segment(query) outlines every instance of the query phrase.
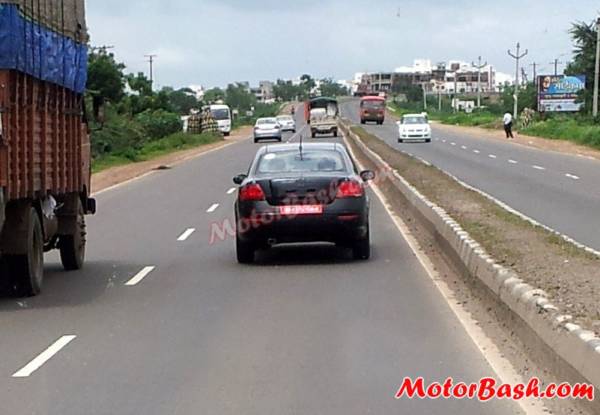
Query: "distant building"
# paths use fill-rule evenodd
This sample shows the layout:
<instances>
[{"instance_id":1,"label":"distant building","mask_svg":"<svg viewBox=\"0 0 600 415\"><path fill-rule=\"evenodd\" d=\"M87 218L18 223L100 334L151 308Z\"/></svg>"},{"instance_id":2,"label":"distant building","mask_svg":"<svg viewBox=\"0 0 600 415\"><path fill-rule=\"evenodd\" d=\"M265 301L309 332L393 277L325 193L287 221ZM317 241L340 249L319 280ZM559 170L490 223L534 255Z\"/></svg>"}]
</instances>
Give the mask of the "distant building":
<instances>
[{"instance_id":1,"label":"distant building","mask_svg":"<svg viewBox=\"0 0 600 415\"><path fill-rule=\"evenodd\" d=\"M397 67L393 72L356 73L353 83L353 93L360 95L366 92L370 93L389 92L398 92L404 90L409 86L418 86L430 93L445 93L449 94L462 93L471 94L477 92L479 86L484 93L498 92L503 85L497 83L496 78L497 74L493 66L487 65L479 71L469 63L458 61L441 62L434 65L430 60L418 59L410 66ZM502 74L503 84L506 80L506 76ZM477 82L480 75L480 83Z\"/></svg>"},{"instance_id":2,"label":"distant building","mask_svg":"<svg viewBox=\"0 0 600 415\"><path fill-rule=\"evenodd\" d=\"M273 89L274 84L270 81L260 81L258 87L250 89L250 92L255 95L258 102L265 103L273 102L274 98L275 100Z\"/></svg>"}]
</instances>

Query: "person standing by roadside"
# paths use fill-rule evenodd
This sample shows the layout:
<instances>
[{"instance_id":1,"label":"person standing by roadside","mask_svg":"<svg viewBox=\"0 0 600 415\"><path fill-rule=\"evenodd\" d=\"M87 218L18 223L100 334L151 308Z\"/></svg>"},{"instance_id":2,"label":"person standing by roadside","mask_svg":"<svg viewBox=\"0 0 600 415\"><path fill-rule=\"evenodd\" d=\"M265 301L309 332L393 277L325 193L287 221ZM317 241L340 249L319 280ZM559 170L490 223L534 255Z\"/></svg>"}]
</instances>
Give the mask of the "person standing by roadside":
<instances>
[{"instance_id":1,"label":"person standing by roadside","mask_svg":"<svg viewBox=\"0 0 600 415\"><path fill-rule=\"evenodd\" d=\"M513 118L512 113L508 112L504 115L503 119L504 129L506 134L506 138L509 139L514 139L513 133L512 132Z\"/></svg>"}]
</instances>

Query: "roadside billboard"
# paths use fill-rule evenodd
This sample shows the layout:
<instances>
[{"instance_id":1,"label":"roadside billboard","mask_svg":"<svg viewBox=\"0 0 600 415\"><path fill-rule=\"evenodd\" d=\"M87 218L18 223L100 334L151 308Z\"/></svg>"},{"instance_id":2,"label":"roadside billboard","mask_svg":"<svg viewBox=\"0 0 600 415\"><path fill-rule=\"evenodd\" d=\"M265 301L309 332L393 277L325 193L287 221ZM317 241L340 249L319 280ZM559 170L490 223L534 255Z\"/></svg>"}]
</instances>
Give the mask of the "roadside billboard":
<instances>
[{"instance_id":1,"label":"roadside billboard","mask_svg":"<svg viewBox=\"0 0 600 415\"><path fill-rule=\"evenodd\" d=\"M538 110L541 112L576 112L580 110L583 104L576 102L579 92L585 89L586 76L582 75L573 76L559 75L543 75L538 77Z\"/></svg>"}]
</instances>

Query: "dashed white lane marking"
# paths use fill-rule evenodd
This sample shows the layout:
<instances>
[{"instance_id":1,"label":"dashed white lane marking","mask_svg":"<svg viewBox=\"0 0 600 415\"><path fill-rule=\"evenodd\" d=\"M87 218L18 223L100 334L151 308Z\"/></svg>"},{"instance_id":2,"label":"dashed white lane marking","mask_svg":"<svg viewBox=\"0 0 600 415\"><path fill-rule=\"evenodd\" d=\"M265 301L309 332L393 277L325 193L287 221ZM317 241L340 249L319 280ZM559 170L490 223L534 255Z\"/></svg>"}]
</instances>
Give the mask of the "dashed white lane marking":
<instances>
[{"instance_id":1,"label":"dashed white lane marking","mask_svg":"<svg viewBox=\"0 0 600 415\"><path fill-rule=\"evenodd\" d=\"M474 150L472 151L476 154L480 154L480 151L478 150Z\"/></svg>"},{"instance_id":2,"label":"dashed white lane marking","mask_svg":"<svg viewBox=\"0 0 600 415\"><path fill-rule=\"evenodd\" d=\"M532 167L537 170L547 170L544 167L536 165L533 165Z\"/></svg>"},{"instance_id":3,"label":"dashed white lane marking","mask_svg":"<svg viewBox=\"0 0 600 415\"><path fill-rule=\"evenodd\" d=\"M228 195L230 195L234 193L236 193L234 192L238 189L234 187L230 189L227 192Z\"/></svg>"},{"instance_id":4,"label":"dashed white lane marking","mask_svg":"<svg viewBox=\"0 0 600 415\"><path fill-rule=\"evenodd\" d=\"M463 146L460 147L464 150L467 150L467 147L463 145Z\"/></svg>"},{"instance_id":5,"label":"dashed white lane marking","mask_svg":"<svg viewBox=\"0 0 600 415\"><path fill-rule=\"evenodd\" d=\"M446 139L442 139L442 142L445 143L448 141Z\"/></svg>"},{"instance_id":6,"label":"dashed white lane marking","mask_svg":"<svg viewBox=\"0 0 600 415\"><path fill-rule=\"evenodd\" d=\"M177 240L177 241L181 242L185 241L195 232L195 228L190 228L185 231L185 232L181 234Z\"/></svg>"},{"instance_id":7,"label":"dashed white lane marking","mask_svg":"<svg viewBox=\"0 0 600 415\"><path fill-rule=\"evenodd\" d=\"M453 146L456 146L456 143L455 142L451 142L452 147Z\"/></svg>"},{"instance_id":8,"label":"dashed white lane marking","mask_svg":"<svg viewBox=\"0 0 600 415\"><path fill-rule=\"evenodd\" d=\"M492 154L491 155L490 153L489 158L495 159L498 157L496 155Z\"/></svg>"},{"instance_id":9,"label":"dashed white lane marking","mask_svg":"<svg viewBox=\"0 0 600 415\"><path fill-rule=\"evenodd\" d=\"M155 270L155 266L148 266L143 269L125 284L127 286L134 286L138 284L145 278L153 271Z\"/></svg>"},{"instance_id":10,"label":"dashed white lane marking","mask_svg":"<svg viewBox=\"0 0 600 415\"><path fill-rule=\"evenodd\" d=\"M578 180L581 178L575 175L573 175L569 173L568 173L566 174L565 175L565 176L574 180Z\"/></svg>"},{"instance_id":11,"label":"dashed white lane marking","mask_svg":"<svg viewBox=\"0 0 600 415\"><path fill-rule=\"evenodd\" d=\"M77 337L74 335L65 335L58 339L50 346L44 351L36 357L24 367L12 375L13 378L24 378L28 377L41 367L61 350L65 347Z\"/></svg>"},{"instance_id":12,"label":"dashed white lane marking","mask_svg":"<svg viewBox=\"0 0 600 415\"><path fill-rule=\"evenodd\" d=\"M507 161L511 164L518 164L518 161L510 159Z\"/></svg>"},{"instance_id":13,"label":"dashed white lane marking","mask_svg":"<svg viewBox=\"0 0 600 415\"><path fill-rule=\"evenodd\" d=\"M218 209L219 205L220 204L213 204L207 211L207 213L213 213Z\"/></svg>"}]
</instances>

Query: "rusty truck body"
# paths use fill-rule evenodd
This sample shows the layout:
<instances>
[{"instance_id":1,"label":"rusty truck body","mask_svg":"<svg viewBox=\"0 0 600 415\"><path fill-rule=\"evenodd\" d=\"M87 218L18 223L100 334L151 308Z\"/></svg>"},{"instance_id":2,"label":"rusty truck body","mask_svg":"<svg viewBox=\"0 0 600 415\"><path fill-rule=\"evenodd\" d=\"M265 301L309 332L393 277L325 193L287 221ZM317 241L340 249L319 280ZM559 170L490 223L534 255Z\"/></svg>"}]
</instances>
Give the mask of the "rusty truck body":
<instances>
[{"instance_id":1,"label":"rusty truck body","mask_svg":"<svg viewBox=\"0 0 600 415\"><path fill-rule=\"evenodd\" d=\"M90 197L90 144L84 108L84 94L87 75L87 33L85 26L83 0L0 1L0 257L2 262L0 277L23 295L36 295L41 291L43 279L43 253L58 248L65 270L75 270L83 267L86 241L85 214L95 213L95 200Z\"/></svg>"}]
</instances>

